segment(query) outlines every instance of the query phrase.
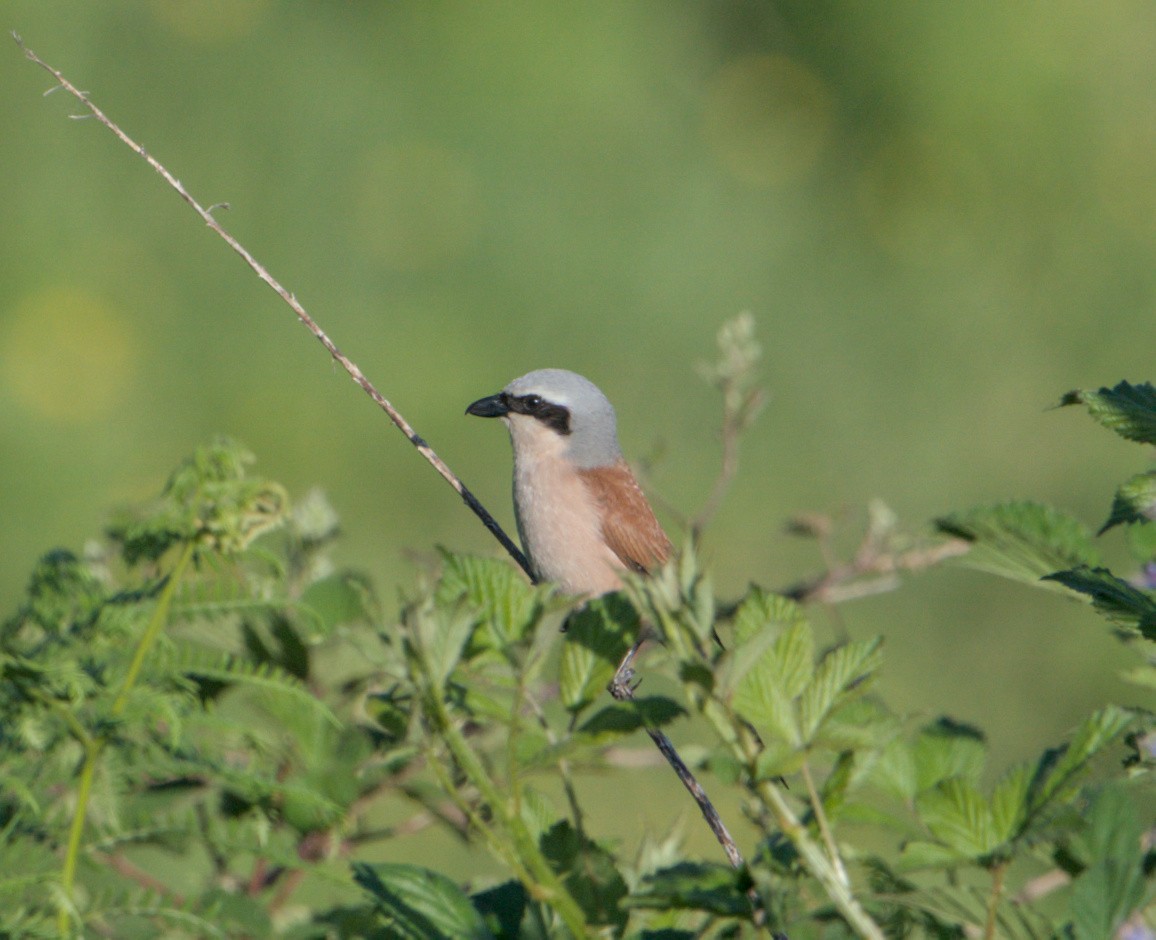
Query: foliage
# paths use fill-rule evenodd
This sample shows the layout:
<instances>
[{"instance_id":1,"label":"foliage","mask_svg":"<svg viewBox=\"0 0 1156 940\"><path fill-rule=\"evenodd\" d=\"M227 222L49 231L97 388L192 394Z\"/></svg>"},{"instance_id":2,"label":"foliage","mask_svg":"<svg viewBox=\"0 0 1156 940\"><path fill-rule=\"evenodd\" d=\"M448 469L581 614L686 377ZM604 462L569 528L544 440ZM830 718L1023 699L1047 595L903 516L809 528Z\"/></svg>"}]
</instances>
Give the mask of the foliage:
<instances>
[{"instance_id":1,"label":"foliage","mask_svg":"<svg viewBox=\"0 0 1156 940\"><path fill-rule=\"evenodd\" d=\"M1101 938L1151 928L1154 889L1144 810L1156 739L1149 714L1109 702L1021 767L989 771L983 732L945 717L914 724L886 706L878 676L884 650L878 637L823 644L802 604L753 586L737 603L720 605L691 545L651 578L631 577L624 591L580 606L524 579L505 561L446 553L389 621L364 577L335 569L329 560L337 519L317 493L291 508L282 488L249 475L250 455L223 439L201 449L175 472L157 503L115 523L100 547L47 553L31 575L25 601L0 631L0 936L533 937L578 936L683 937L786 936ZM740 867L688 856L676 845L630 860L619 845L592 836L574 783L581 774L606 771L608 747L687 720L705 748L693 765L711 793L737 788L761 837ZM943 532L970 542L969 564L1086 599L1144 656L1129 679L1156 686L1151 657L1156 601L1146 580L1125 579L1105 568L1087 528L1055 509L1021 501L956 513L939 521ZM493 853L507 880L471 883L399 859L401 834L430 824ZM1156 421L1149 385L1066 395L1126 438L1146 440ZM644 623L657 636L641 656L648 684L663 675L662 692L614 702L602 691ZM1143 500L1108 517L1131 528L1151 528ZM383 826L380 809L388 801L410 807L409 818Z\"/></svg>"}]
</instances>

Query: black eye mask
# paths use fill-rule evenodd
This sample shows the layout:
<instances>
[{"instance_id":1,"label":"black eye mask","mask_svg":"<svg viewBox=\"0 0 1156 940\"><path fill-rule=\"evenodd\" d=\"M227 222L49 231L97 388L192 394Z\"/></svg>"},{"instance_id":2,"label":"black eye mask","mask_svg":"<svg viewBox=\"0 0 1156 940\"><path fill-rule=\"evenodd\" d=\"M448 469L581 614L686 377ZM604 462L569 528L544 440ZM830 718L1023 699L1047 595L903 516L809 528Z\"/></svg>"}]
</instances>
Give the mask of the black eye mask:
<instances>
[{"instance_id":1,"label":"black eye mask","mask_svg":"<svg viewBox=\"0 0 1156 940\"><path fill-rule=\"evenodd\" d=\"M521 396L513 396L503 392L501 398L508 411L533 417L562 435L571 434L570 419L570 411L564 406L552 403L535 394L529 394Z\"/></svg>"}]
</instances>

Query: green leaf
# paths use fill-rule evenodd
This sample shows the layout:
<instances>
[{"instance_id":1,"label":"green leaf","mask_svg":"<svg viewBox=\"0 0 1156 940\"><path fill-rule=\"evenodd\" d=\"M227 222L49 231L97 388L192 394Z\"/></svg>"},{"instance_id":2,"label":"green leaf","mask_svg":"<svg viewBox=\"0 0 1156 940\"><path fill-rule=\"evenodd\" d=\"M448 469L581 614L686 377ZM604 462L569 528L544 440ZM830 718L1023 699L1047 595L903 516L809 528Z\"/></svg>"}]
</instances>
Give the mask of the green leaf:
<instances>
[{"instance_id":1,"label":"green leaf","mask_svg":"<svg viewBox=\"0 0 1156 940\"><path fill-rule=\"evenodd\" d=\"M950 868L956 866L964 859L958 851L944 844L921 840L913 840L904 844L896 864L897 869L903 871L912 871L924 869Z\"/></svg>"},{"instance_id":2,"label":"green leaf","mask_svg":"<svg viewBox=\"0 0 1156 940\"><path fill-rule=\"evenodd\" d=\"M1156 600L1152 595L1137 588L1116 576L1106 568L1079 567L1071 570L1059 571L1046 578L1089 598L1094 609L1111 622L1123 627L1136 630L1149 639L1156 639Z\"/></svg>"},{"instance_id":3,"label":"green leaf","mask_svg":"<svg viewBox=\"0 0 1156 940\"><path fill-rule=\"evenodd\" d=\"M614 738L625 736L646 728L657 728L667 724L686 713L685 709L675 700L662 696L647 696L605 706L580 726L579 730L581 734L599 738L607 737Z\"/></svg>"},{"instance_id":4,"label":"green leaf","mask_svg":"<svg viewBox=\"0 0 1156 940\"><path fill-rule=\"evenodd\" d=\"M510 880L485 891L472 895L471 900L485 920L490 930L498 940L516 940L523 936L522 923L529 904L529 899L524 886L518 881Z\"/></svg>"},{"instance_id":5,"label":"green leaf","mask_svg":"<svg viewBox=\"0 0 1156 940\"><path fill-rule=\"evenodd\" d=\"M309 639L316 642L328 636L339 626L355 624L370 624L375 621L374 610L376 603L372 585L366 575L348 571L342 571L311 583L299 600L300 607L307 613L305 627L312 628Z\"/></svg>"},{"instance_id":6,"label":"green leaf","mask_svg":"<svg viewBox=\"0 0 1156 940\"><path fill-rule=\"evenodd\" d=\"M1083 404L1093 418L1103 425L1126 439L1142 443L1156 444L1156 389L1150 384L1133 385L1123 380L1113 388L1101 387L1098 391L1074 390L1064 395L1059 402L1060 406Z\"/></svg>"},{"instance_id":7,"label":"green leaf","mask_svg":"<svg viewBox=\"0 0 1156 940\"><path fill-rule=\"evenodd\" d=\"M730 698L749 671L785 632L807 622L806 613L801 606L787 598L753 586L735 610L732 620L730 650L724 654L715 670L715 687L720 698Z\"/></svg>"},{"instance_id":8,"label":"green leaf","mask_svg":"<svg viewBox=\"0 0 1156 940\"><path fill-rule=\"evenodd\" d=\"M644 877L640 888L631 895L628 902L631 907L661 910L690 910L701 911L720 917L748 917L751 913L751 903L746 894L753 883L745 869L737 870L719 863L697 863L685 862L663 869Z\"/></svg>"},{"instance_id":9,"label":"green leaf","mask_svg":"<svg viewBox=\"0 0 1156 940\"><path fill-rule=\"evenodd\" d=\"M1042 759L1036 772L1031 794L1030 809L1035 812L1049 802L1067 798L1072 781L1100 751L1120 737L1132 723L1133 717L1129 711L1115 706L1107 706L1092 715L1077 729L1070 743L1062 749L1048 753Z\"/></svg>"},{"instance_id":10,"label":"green leaf","mask_svg":"<svg viewBox=\"0 0 1156 940\"><path fill-rule=\"evenodd\" d=\"M972 547L962 562L975 568L1037 586L1041 578L1063 569L1099 564L1099 554L1094 545L1090 531L1075 518L1042 504L1024 501L1018 501L977 508L936 519L939 531L972 542Z\"/></svg>"},{"instance_id":11,"label":"green leaf","mask_svg":"<svg viewBox=\"0 0 1156 940\"><path fill-rule=\"evenodd\" d=\"M457 555L442 551L444 569L434 597L438 606L448 606L464 598L464 604L477 618L476 629L471 637L469 657L483 650L501 650L523 639L537 623L544 609L546 590L529 585L519 571L502 560L476 556Z\"/></svg>"},{"instance_id":12,"label":"green leaf","mask_svg":"<svg viewBox=\"0 0 1156 940\"><path fill-rule=\"evenodd\" d=\"M274 697L288 700L299 713L321 719L333 727L341 727L341 722L328 706L309 690L301 680L274 664L265 662L252 662L230 654L188 645L174 646L155 658L149 665L149 674L177 673L230 686L243 686Z\"/></svg>"},{"instance_id":13,"label":"green leaf","mask_svg":"<svg viewBox=\"0 0 1156 940\"><path fill-rule=\"evenodd\" d=\"M568 821L563 820L556 823L541 839L542 851L554 869L560 874L567 889L581 908L590 924L612 926L620 931L625 926L627 914L621 903L630 892L610 853L576 831Z\"/></svg>"},{"instance_id":14,"label":"green leaf","mask_svg":"<svg viewBox=\"0 0 1156 940\"><path fill-rule=\"evenodd\" d=\"M366 697L364 705L367 715L375 721L386 745L393 746L403 741L407 735L413 711L413 695L411 689L402 687L396 683L383 691L371 693Z\"/></svg>"},{"instance_id":15,"label":"green leaf","mask_svg":"<svg viewBox=\"0 0 1156 940\"><path fill-rule=\"evenodd\" d=\"M810 625L805 621L797 621L786 628L770 647L755 657L749 655L746 646L765 647L765 640L756 635L734 650L735 660L754 659L749 668L736 685L732 698L733 709L761 733L784 742L795 748L802 747L803 739L793 700L805 688L813 670L814 641Z\"/></svg>"},{"instance_id":16,"label":"green leaf","mask_svg":"<svg viewBox=\"0 0 1156 940\"><path fill-rule=\"evenodd\" d=\"M1156 513L1156 471L1149 471L1134 476L1120 485L1116 492L1108 518L1097 534L1102 534L1118 524L1151 521Z\"/></svg>"},{"instance_id":17,"label":"green leaf","mask_svg":"<svg viewBox=\"0 0 1156 940\"><path fill-rule=\"evenodd\" d=\"M578 713L589 705L603 692L641 628L637 612L619 593L592 599L581 609L572 614L567 623L560 668L560 695L563 705L573 713Z\"/></svg>"},{"instance_id":18,"label":"green leaf","mask_svg":"<svg viewBox=\"0 0 1156 940\"><path fill-rule=\"evenodd\" d=\"M850 751L860 752L867 751L872 753L872 762L901 731L900 721L880 702L871 698L848 695L831 711L814 739L815 743L835 752Z\"/></svg>"},{"instance_id":19,"label":"green leaf","mask_svg":"<svg viewBox=\"0 0 1156 940\"><path fill-rule=\"evenodd\" d=\"M1011 769L1002 777L993 790L990 802L992 820L995 838L1002 843L1008 842L1018 836L1028 814L1028 801L1033 769L1030 765L1025 764Z\"/></svg>"},{"instance_id":20,"label":"green leaf","mask_svg":"<svg viewBox=\"0 0 1156 940\"><path fill-rule=\"evenodd\" d=\"M440 687L445 684L462 658L464 649L476 622L473 613L460 604L451 606L436 605L433 598L426 597L402 612L405 625L415 635L414 648L420 650L434 684Z\"/></svg>"},{"instance_id":21,"label":"green leaf","mask_svg":"<svg viewBox=\"0 0 1156 940\"><path fill-rule=\"evenodd\" d=\"M981 886L958 885L927 887L895 898L903 907L920 913L925 929L914 936L939 938L946 940L983 933L978 925L984 924L991 918L994 930L991 936L1004 940L1058 940L1063 934L1050 919L1032 909L1025 903L1007 894L993 899L991 889Z\"/></svg>"},{"instance_id":22,"label":"green leaf","mask_svg":"<svg viewBox=\"0 0 1156 940\"><path fill-rule=\"evenodd\" d=\"M881 638L875 638L868 641L851 642L835 648L823 656L814 672L813 677L800 697L798 713L802 735L806 743L812 743L831 711L849 696L862 690L866 681L878 668L881 662Z\"/></svg>"},{"instance_id":23,"label":"green leaf","mask_svg":"<svg viewBox=\"0 0 1156 940\"><path fill-rule=\"evenodd\" d=\"M788 627L806 621L808 615L800 605L784 596L768 592L753 586L735 611L733 618L733 629L735 644L741 644L755 636L769 632L776 636Z\"/></svg>"},{"instance_id":24,"label":"green leaf","mask_svg":"<svg viewBox=\"0 0 1156 940\"><path fill-rule=\"evenodd\" d=\"M1086 814L1088 828L1080 837L1087 866L1075 880L1071 890L1070 907L1075 937L1079 940L1116 936L1118 928L1141 904L1145 895L1144 850L1144 831L1132 800L1124 785L1117 783L1102 789Z\"/></svg>"},{"instance_id":25,"label":"green leaf","mask_svg":"<svg viewBox=\"0 0 1156 940\"><path fill-rule=\"evenodd\" d=\"M905 740L897 738L883 749L871 769L870 779L883 790L904 802L912 801L920 788L917 783L916 766L913 746Z\"/></svg>"},{"instance_id":26,"label":"green leaf","mask_svg":"<svg viewBox=\"0 0 1156 940\"><path fill-rule=\"evenodd\" d=\"M919 794L952 777L977 780L982 771L987 753L982 732L972 726L942 716L934 722L922 728L913 743L897 740L886 748L874 769L874 777L882 787L904 801L911 801Z\"/></svg>"},{"instance_id":27,"label":"green leaf","mask_svg":"<svg viewBox=\"0 0 1156 940\"><path fill-rule=\"evenodd\" d=\"M921 821L932 834L946 846L963 857L977 859L989 854L1001 843L996 835L993 817L986 800L972 781L957 776L946 780L917 798L916 803Z\"/></svg>"},{"instance_id":28,"label":"green leaf","mask_svg":"<svg viewBox=\"0 0 1156 940\"><path fill-rule=\"evenodd\" d=\"M372 864L358 862L353 865L354 879L374 900L388 922L393 937L417 940L455 940L460 937L475 940L492 940L493 936L479 912L457 885L445 876L419 866L399 863L382 863Z\"/></svg>"},{"instance_id":29,"label":"green leaf","mask_svg":"<svg viewBox=\"0 0 1156 940\"><path fill-rule=\"evenodd\" d=\"M1138 524L1130 525L1126 530L1126 542L1130 556L1140 566L1145 568L1156 559L1156 523L1145 522Z\"/></svg>"},{"instance_id":30,"label":"green leaf","mask_svg":"<svg viewBox=\"0 0 1156 940\"><path fill-rule=\"evenodd\" d=\"M282 524L289 515L289 500L280 484L246 477L246 467L254 461L253 455L234 441L221 437L197 450L173 472L159 500L145 511L119 520L110 527L109 535L122 545L125 559L130 565L140 561L155 561L176 543L195 540L204 547L226 554L238 553L260 535Z\"/></svg>"}]
</instances>

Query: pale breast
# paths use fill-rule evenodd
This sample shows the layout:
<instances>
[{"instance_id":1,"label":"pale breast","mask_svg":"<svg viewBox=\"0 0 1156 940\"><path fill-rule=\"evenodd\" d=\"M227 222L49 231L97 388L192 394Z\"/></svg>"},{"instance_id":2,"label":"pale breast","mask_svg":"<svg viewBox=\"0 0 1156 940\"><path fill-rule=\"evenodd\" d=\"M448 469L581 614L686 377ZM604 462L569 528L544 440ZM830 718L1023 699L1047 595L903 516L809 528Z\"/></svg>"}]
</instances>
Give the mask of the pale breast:
<instances>
[{"instance_id":1,"label":"pale breast","mask_svg":"<svg viewBox=\"0 0 1156 940\"><path fill-rule=\"evenodd\" d=\"M600 594L622 587L617 572L622 564L606 544L601 529L599 507L574 469L565 462L551 457L533 459L524 457L515 459L514 476L514 500L519 532L534 569L541 579L555 583L565 592L576 594Z\"/></svg>"}]
</instances>

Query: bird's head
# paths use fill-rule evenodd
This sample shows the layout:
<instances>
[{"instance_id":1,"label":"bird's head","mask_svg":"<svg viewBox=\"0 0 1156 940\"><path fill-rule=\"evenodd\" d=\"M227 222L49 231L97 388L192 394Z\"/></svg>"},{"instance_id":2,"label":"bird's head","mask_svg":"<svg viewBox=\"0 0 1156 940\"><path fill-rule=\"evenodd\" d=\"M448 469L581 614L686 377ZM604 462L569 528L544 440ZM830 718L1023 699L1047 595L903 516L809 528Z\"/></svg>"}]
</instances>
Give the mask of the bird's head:
<instances>
[{"instance_id":1,"label":"bird's head","mask_svg":"<svg viewBox=\"0 0 1156 940\"><path fill-rule=\"evenodd\" d=\"M531 372L512 381L500 392L473 402L465 412L482 417L500 417L508 426L516 455L527 457L560 456L582 469L612 465L621 458L616 429L616 418L613 406L597 386L581 375L563 369L542 369Z\"/></svg>"}]
</instances>

